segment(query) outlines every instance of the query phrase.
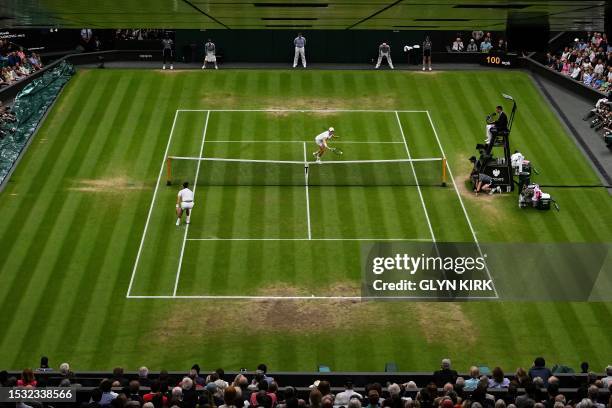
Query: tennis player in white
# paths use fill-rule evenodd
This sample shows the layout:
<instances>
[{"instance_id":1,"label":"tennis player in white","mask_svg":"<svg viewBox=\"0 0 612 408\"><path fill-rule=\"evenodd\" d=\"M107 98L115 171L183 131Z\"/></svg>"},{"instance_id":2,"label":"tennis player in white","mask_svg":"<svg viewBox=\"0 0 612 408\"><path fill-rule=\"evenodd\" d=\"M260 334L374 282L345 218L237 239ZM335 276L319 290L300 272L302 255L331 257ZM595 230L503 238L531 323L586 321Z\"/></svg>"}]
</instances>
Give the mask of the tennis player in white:
<instances>
[{"instance_id":1,"label":"tennis player in white","mask_svg":"<svg viewBox=\"0 0 612 408\"><path fill-rule=\"evenodd\" d=\"M190 219L191 211L194 205L194 195L193 191L188 188L189 184L188 182L183 182L183 188L178 193L177 197L176 208L177 218L176 225L179 226L182 218L183 211L185 211L186 217L186 224L190 224Z\"/></svg>"},{"instance_id":2,"label":"tennis player in white","mask_svg":"<svg viewBox=\"0 0 612 408\"><path fill-rule=\"evenodd\" d=\"M316 159L316 162L321 163L321 158L325 152L328 148L327 141L334 137L335 131L333 127L330 127L329 129L320 134L315 137L315 142L319 147L318 151L314 152L313 155Z\"/></svg>"}]
</instances>

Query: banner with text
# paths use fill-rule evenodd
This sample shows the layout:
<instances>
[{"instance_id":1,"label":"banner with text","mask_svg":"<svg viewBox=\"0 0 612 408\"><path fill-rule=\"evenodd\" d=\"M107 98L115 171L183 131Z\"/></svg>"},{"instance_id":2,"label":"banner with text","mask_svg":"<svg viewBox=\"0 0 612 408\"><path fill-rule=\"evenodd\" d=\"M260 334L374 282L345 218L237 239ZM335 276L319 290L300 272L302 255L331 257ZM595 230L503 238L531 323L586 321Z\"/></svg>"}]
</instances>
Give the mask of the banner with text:
<instances>
[{"instance_id":1,"label":"banner with text","mask_svg":"<svg viewBox=\"0 0 612 408\"><path fill-rule=\"evenodd\" d=\"M362 299L375 299L461 301L480 300L539 301L612 301L612 244L563 243L483 244L467 243L379 242L362 244Z\"/></svg>"}]
</instances>

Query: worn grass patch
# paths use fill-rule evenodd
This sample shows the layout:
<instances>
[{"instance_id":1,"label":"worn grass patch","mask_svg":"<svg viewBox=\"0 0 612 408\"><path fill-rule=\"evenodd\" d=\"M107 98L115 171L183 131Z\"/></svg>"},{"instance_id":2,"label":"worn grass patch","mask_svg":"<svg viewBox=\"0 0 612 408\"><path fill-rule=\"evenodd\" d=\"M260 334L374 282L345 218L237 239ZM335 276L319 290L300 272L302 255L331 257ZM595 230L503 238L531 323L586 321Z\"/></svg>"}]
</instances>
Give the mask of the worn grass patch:
<instances>
[{"instance_id":1,"label":"worn grass patch","mask_svg":"<svg viewBox=\"0 0 612 408\"><path fill-rule=\"evenodd\" d=\"M68 190L73 191L92 193L123 193L127 191L138 191L148 189L141 181L135 181L123 176L119 177L95 179L82 179L77 181L73 186L68 188Z\"/></svg>"}]
</instances>

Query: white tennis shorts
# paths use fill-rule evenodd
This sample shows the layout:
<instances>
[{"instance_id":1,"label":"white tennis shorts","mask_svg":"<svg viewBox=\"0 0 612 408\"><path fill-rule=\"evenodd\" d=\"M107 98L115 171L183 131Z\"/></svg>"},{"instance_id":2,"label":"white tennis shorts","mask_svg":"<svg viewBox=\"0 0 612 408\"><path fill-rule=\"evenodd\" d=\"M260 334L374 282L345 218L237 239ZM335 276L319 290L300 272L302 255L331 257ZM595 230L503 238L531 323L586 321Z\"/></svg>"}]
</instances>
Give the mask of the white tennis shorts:
<instances>
[{"instance_id":1,"label":"white tennis shorts","mask_svg":"<svg viewBox=\"0 0 612 408\"><path fill-rule=\"evenodd\" d=\"M206 62L216 62L216 57L214 53L207 53L205 59Z\"/></svg>"},{"instance_id":2,"label":"white tennis shorts","mask_svg":"<svg viewBox=\"0 0 612 408\"><path fill-rule=\"evenodd\" d=\"M326 146L325 145L324 139L317 139L319 138L315 139L315 143L319 146L322 147Z\"/></svg>"},{"instance_id":3,"label":"white tennis shorts","mask_svg":"<svg viewBox=\"0 0 612 408\"><path fill-rule=\"evenodd\" d=\"M181 202L181 208L184 210L188 209L192 209L194 205L194 202Z\"/></svg>"}]
</instances>

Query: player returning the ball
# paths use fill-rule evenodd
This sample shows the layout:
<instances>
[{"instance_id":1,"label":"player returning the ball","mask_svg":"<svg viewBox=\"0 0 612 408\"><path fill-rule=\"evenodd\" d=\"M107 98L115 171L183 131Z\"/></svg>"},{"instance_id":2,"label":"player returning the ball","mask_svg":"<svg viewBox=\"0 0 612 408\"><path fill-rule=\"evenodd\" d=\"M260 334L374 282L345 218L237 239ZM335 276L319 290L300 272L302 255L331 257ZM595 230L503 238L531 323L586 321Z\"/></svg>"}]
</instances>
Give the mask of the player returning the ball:
<instances>
[{"instance_id":1,"label":"player returning the ball","mask_svg":"<svg viewBox=\"0 0 612 408\"><path fill-rule=\"evenodd\" d=\"M333 127L329 127L329 129L320 134L315 137L315 142L318 146L318 150L313 153L317 163L321 163L321 158L325 152L329 149L328 142L331 139L335 137L335 131Z\"/></svg>"}]
</instances>

